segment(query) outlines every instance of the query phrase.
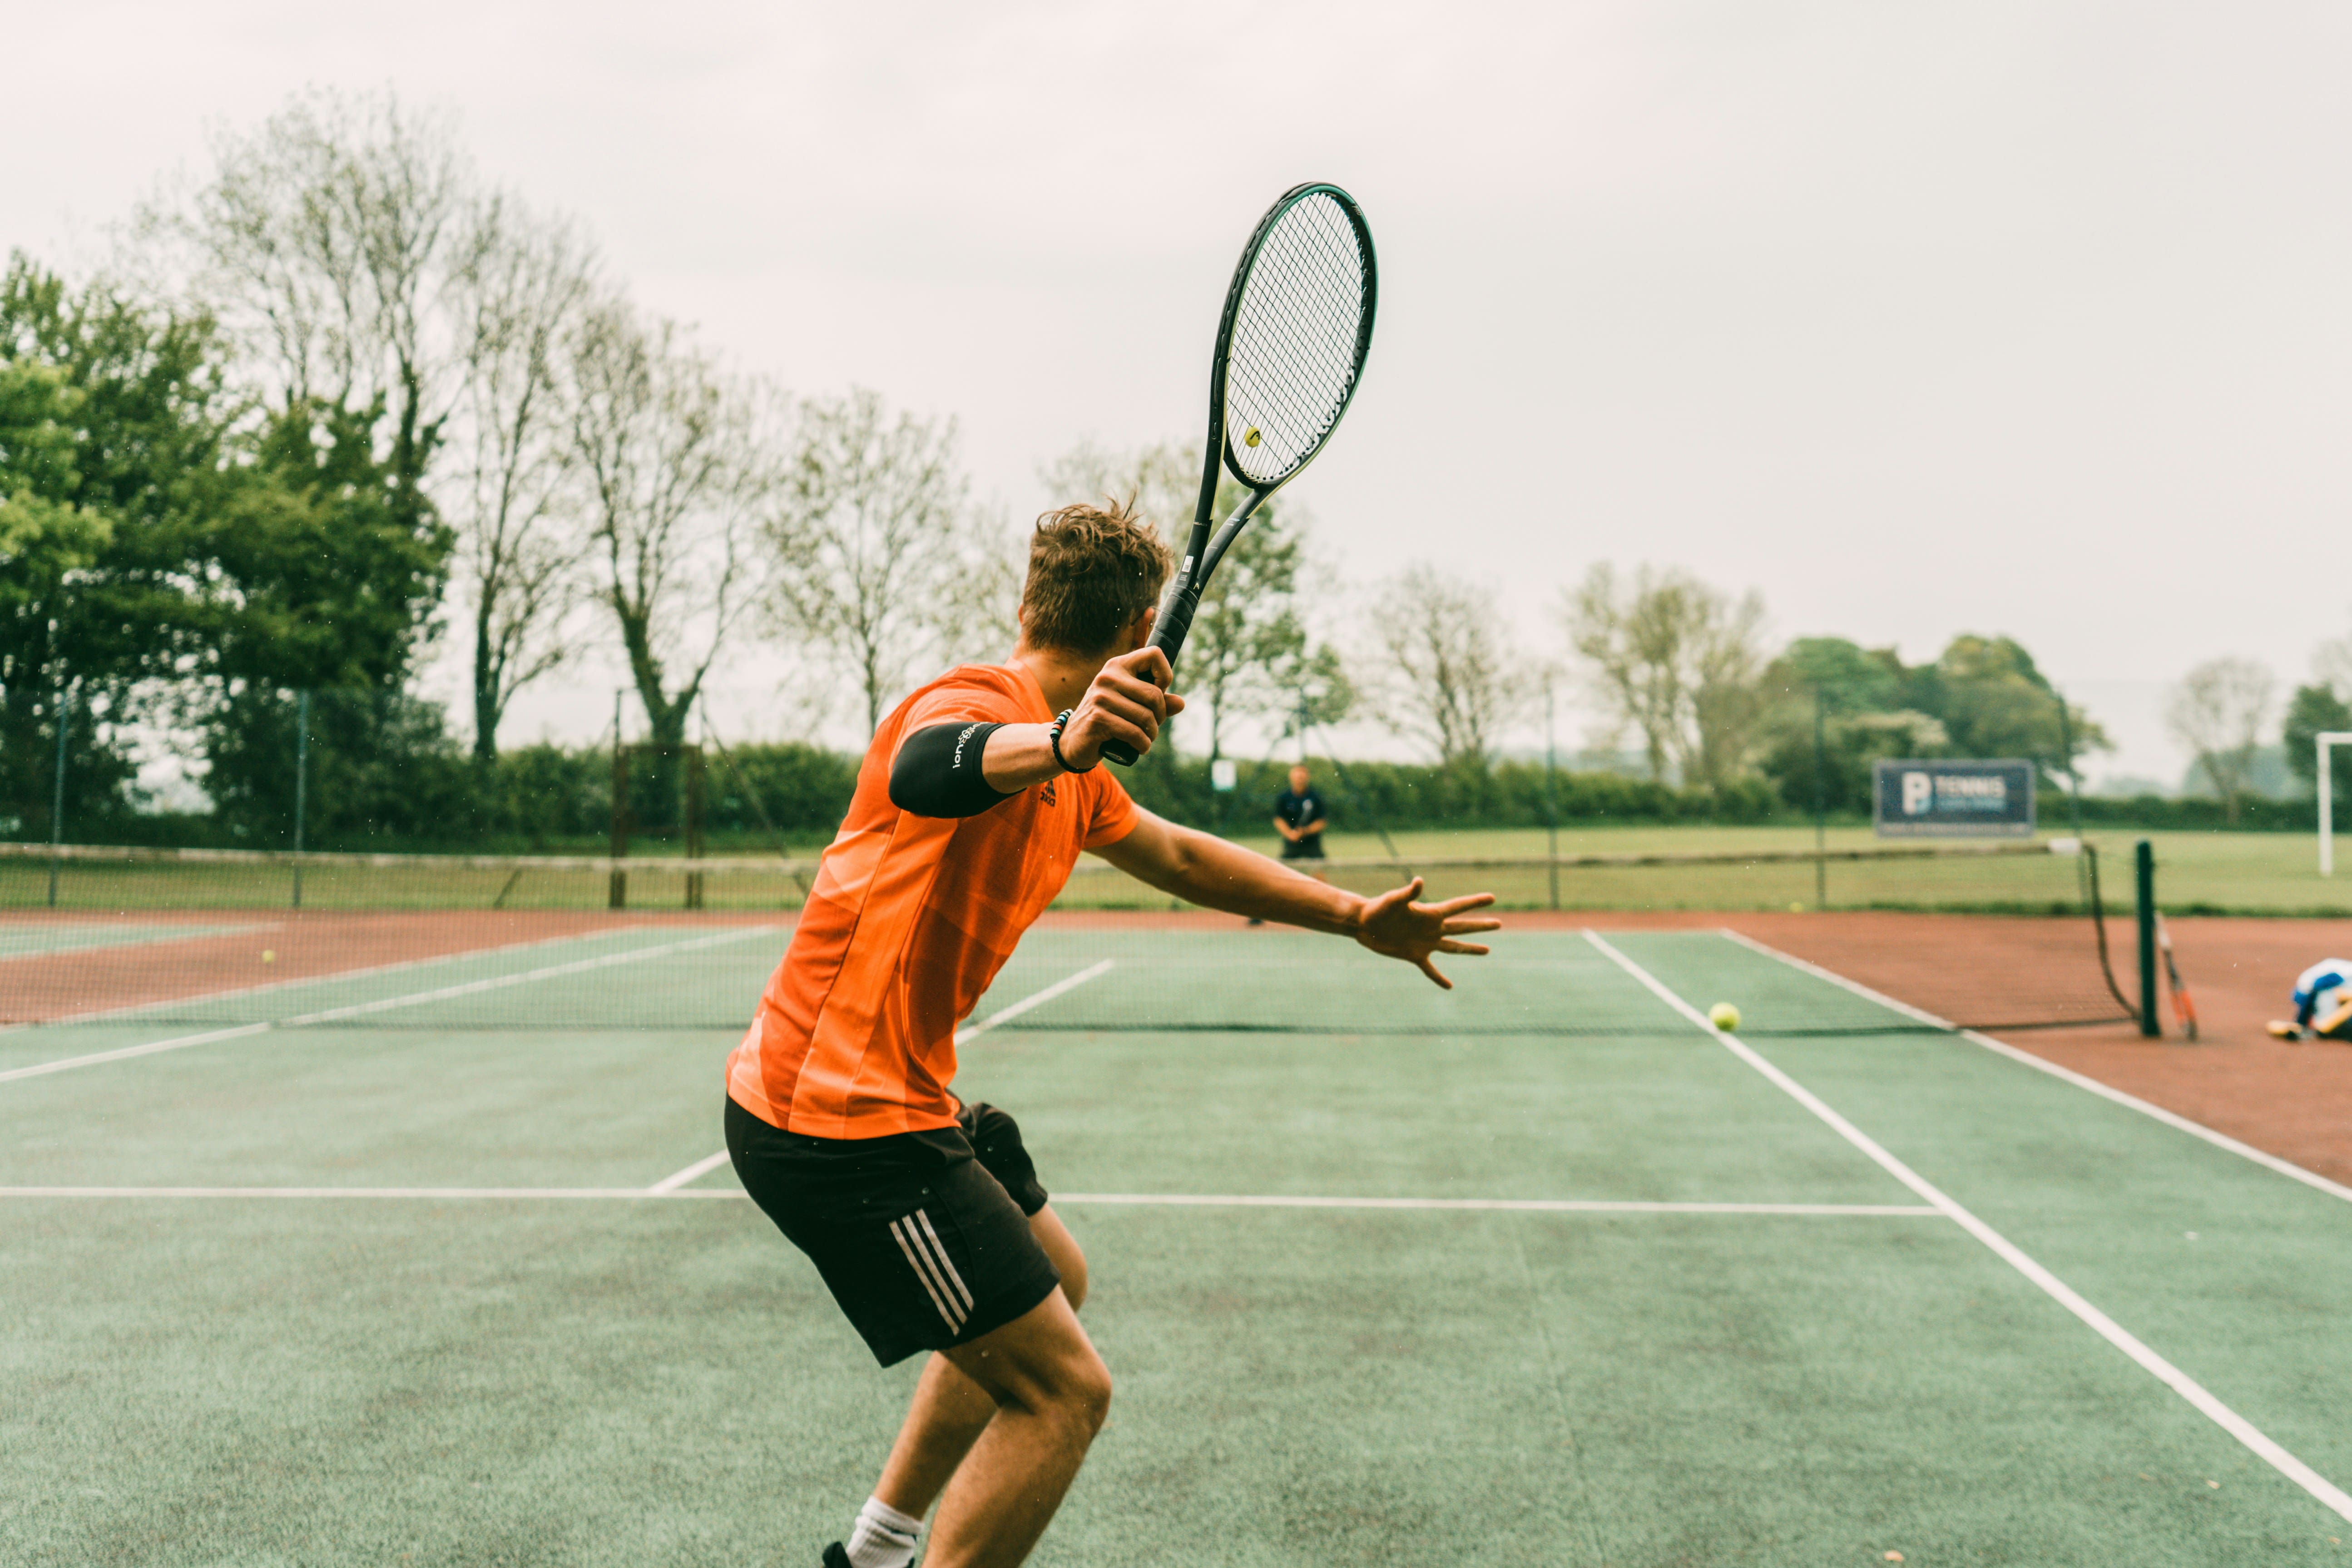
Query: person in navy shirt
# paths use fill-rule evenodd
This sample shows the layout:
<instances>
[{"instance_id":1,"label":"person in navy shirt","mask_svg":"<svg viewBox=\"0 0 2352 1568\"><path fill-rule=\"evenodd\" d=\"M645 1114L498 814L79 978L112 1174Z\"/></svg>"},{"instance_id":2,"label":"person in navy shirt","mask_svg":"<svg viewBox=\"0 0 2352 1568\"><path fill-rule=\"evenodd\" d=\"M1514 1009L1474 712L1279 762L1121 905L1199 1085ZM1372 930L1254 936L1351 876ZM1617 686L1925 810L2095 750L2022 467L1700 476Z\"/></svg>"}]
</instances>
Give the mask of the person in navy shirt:
<instances>
[{"instance_id":1,"label":"person in navy shirt","mask_svg":"<svg viewBox=\"0 0 2352 1568\"><path fill-rule=\"evenodd\" d=\"M1308 769L1303 764L1290 768L1287 789L1276 797L1274 806L1274 825L1286 842L1282 858L1287 860L1326 858L1321 838L1328 818L1323 796L1313 787Z\"/></svg>"}]
</instances>

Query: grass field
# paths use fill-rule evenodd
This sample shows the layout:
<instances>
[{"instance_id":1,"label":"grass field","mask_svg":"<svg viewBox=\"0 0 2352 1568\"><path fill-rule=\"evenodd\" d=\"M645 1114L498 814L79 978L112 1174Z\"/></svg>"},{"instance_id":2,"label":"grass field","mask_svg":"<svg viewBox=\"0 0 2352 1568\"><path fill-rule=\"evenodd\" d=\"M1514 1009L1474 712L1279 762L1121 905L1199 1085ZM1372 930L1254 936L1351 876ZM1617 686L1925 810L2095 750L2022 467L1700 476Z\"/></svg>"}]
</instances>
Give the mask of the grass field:
<instances>
[{"instance_id":1,"label":"grass field","mask_svg":"<svg viewBox=\"0 0 2352 1568\"><path fill-rule=\"evenodd\" d=\"M2322 878L2317 871L2315 837L2308 834L2156 831L2098 825L2084 835L2101 852L2109 899L2129 900L2133 847L2141 837L2151 840L2158 862L2158 893L2168 912L2352 916L2352 846L2338 846L2346 862L2335 878ZM1811 849L1813 829L1802 826L1719 826L1695 825L1562 829L1559 837L1560 854L1717 854ZM1404 856L1539 858L1547 853L1547 837L1541 829L1392 834ZM1334 857L1374 856L1386 853L1374 835L1334 832L1327 847ZM1868 826L1832 827L1826 837L1832 849L1864 849L1885 845ZM1279 842L1269 834L1262 840L1246 840L1267 854L1278 853ZM2061 834L2063 825L2050 821L2044 832Z\"/></svg>"},{"instance_id":2,"label":"grass field","mask_svg":"<svg viewBox=\"0 0 2352 1568\"><path fill-rule=\"evenodd\" d=\"M2101 830L2089 837L2100 853L2108 908L2128 910L2132 895L2132 847L2140 837L2155 843L2160 899L2168 912L2352 917L2352 862L2339 879L2317 875L2315 840L2309 835ZM313 908L604 908L610 879L600 870L516 875L489 860L457 869L447 858L419 858L401 871L314 859L305 871L304 905ZM2077 898L2074 862L2060 858L1986 860L1956 856L1947 860L1830 867L1825 888L1828 907L2047 911ZM1821 902L1811 867L1784 864L1681 869L1567 867L1559 877L1559 908L1781 910ZM58 880L58 907L80 910L286 908L292 893L289 868L199 864L119 866L68 862ZM1554 901L1541 829L1400 833L1392 841L1408 864L1425 871L1433 894L1492 889L1507 908L1544 908ZM1560 855L1728 856L1811 851L1813 831L1797 826L1650 826L1564 829L1558 837ZM778 865L709 876L703 908L740 910L796 908L808 879ZM1066 907L1160 908L1166 901L1090 859L1062 900ZM685 884L674 858L643 857L629 873L631 908L677 908ZM0 908L46 907L50 879L41 858L0 858ZM1387 852L1372 834L1333 833L1328 848L1336 858L1377 858ZM1832 851L1888 848L1868 827L1839 827L1826 836ZM1392 880L1385 867L1340 872L1344 884L1370 891ZM1414 863L1452 859L1514 860L1518 866L1466 869ZM1270 855L1281 847L1271 836L1236 840Z\"/></svg>"},{"instance_id":3,"label":"grass field","mask_svg":"<svg viewBox=\"0 0 2352 1568\"><path fill-rule=\"evenodd\" d=\"M1118 969L966 1041L961 1090L1012 1108L1094 1270L1087 1320L1119 1382L1110 1426L1035 1561L1042 1564L1666 1564L2347 1563L2352 1522L2352 1204L1958 1036L1936 1034L1714 931L1512 933L1394 1035L1402 975L1347 947L1296 933L1169 937L1155 958L1238 1012L1270 973L1365 1034L1057 1029L1091 986L1148 984ZM876 1370L809 1268L715 1167L724 1033L657 1028L467 1033L411 1010L372 1028L284 1028L86 1062L93 1029L16 1029L0 1047L0 1562L18 1564L812 1565L870 1488L914 1369ZM1885 1019L1885 1032L1727 1039L1690 1016L1719 996L1781 1022ZM979 1016L1072 977L1084 949L1034 932ZM325 982L256 1005L289 1018L341 994Z\"/></svg>"}]
</instances>

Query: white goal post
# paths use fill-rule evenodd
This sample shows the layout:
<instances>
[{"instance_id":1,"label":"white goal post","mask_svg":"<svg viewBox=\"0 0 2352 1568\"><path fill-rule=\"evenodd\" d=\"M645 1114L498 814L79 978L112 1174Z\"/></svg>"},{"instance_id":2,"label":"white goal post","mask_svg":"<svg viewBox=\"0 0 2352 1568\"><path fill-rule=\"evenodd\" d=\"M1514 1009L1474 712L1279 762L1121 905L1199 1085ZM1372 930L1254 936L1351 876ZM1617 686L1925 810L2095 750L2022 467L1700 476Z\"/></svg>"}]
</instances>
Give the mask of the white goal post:
<instances>
[{"instance_id":1,"label":"white goal post","mask_svg":"<svg viewBox=\"0 0 2352 1568\"><path fill-rule=\"evenodd\" d=\"M2324 731L2316 734L2316 780L2319 871L2322 876L2333 876L2333 799L2331 768L2331 748L2336 745L2352 745L2352 731Z\"/></svg>"}]
</instances>

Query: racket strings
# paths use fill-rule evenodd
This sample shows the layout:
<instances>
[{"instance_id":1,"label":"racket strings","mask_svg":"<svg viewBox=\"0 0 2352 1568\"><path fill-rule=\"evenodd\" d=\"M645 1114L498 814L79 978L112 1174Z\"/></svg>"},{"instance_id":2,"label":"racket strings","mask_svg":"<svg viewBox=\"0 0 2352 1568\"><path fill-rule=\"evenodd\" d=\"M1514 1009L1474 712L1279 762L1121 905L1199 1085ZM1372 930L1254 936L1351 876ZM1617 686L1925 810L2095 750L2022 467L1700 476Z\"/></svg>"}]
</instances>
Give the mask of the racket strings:
<instances>
[{"instance_id":1,"label":"racket strings","mask_svg":"<svg viewBox=\"0 0 2352 1568\"><path fill-rule=\"evenodd\" d=\"M1313 456L1342 412L1360 369L1361 329L1368 303L1369 262L1356 227L1337 202L1318 194L1286 210L1261 245L1239 302L1230 343L1227 373L1228 442L1245 477L1255 483L1277 482Z\"/></svg>"}]
</instances>

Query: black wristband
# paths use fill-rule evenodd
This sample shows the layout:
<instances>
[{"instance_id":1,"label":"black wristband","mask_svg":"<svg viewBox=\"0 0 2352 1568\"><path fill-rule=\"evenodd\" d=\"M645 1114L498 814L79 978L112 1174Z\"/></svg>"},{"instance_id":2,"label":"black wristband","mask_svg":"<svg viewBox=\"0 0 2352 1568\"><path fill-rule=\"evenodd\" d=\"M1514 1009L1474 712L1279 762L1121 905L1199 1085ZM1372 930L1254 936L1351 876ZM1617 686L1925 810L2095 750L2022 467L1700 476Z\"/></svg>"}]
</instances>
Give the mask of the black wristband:
<instances>
[{"instance_id":1,"label":"black wristband","mask_svg":"<svg viewBox=\"0 0 2352 1568\"><path fill-rule=\"evenodd\" d=\"M1000 792L986 784L981 763L988 737L1003 725L992 722L948 723L929 725L904 737L891 768L888 794L893 805L918 816L956 818L976 816L1020 792Z\"/></svg>"},{"instance_id":2,"label":"black wristband","mask_svg":"<svg viewBox=\"0 0 2352 1568\"><path fill-rule=\"evenodd\" d=\"M1075 769L1064 756L1059 744L1060 739L1073 714L1074 710L1063 710L1051 722L1048 731L1049 746L1055 762L1066 773L1077 773L1093 771L1094 767L1099 766L1099 759L1087 770Z\"/></svg>"}]
</instances>

